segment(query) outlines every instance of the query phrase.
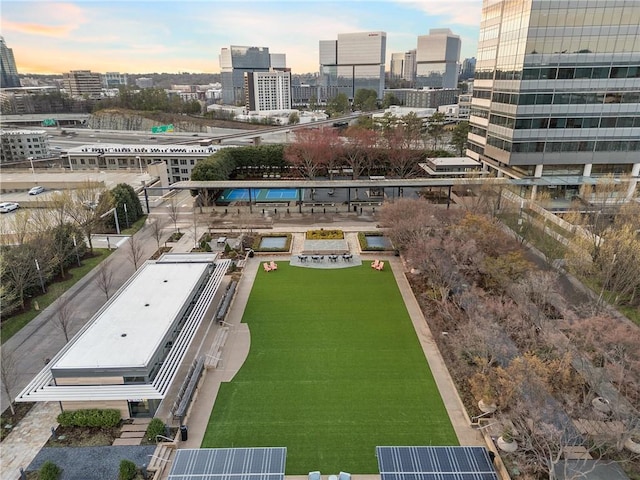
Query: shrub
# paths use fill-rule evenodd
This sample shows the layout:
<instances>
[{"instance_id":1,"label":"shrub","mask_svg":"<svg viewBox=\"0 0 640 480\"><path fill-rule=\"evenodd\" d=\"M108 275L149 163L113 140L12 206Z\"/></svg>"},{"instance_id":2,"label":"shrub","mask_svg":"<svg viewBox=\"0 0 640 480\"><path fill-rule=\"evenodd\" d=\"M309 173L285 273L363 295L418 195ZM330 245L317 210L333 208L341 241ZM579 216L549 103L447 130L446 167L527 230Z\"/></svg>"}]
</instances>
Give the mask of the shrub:
<instances>
[{"instance_id":1,"label":"shrub","mask_svg":"<svg viewBox=\"0 0 640 480\"><path fill-rule=\"evenodd\" d=\"M137 469L136 465L131 461L126 459L122 459L120 463L119 474L119 480L133 480L137 473Z\"/></svg>"},{"instance_id":2,"label":"shrub","mask_svg":"<svg viewBox=\"0 0 640 480\"><path fill-rule=\"evenodd\" d=\"M165 424L158 418L153 418L149 424L146 431L146 437L150 440L155 440L157 435L165 435Z\"/></svg>"},{"instance_id":3,"label":"shrub","mask_svg":"<svg viewBox=\"0 0 640 480\"><path fill-rule=\"evenodd\" d=\"M311 230L306 232L306 240L331 240L344 239L344 234L342 230L326 230L323 229L319 230Z\"/></svg>"},{"instance_id":4,"label":"shrub","mask_svg":"<svg viewBox=\"0 0 640 480\"><path fill-rule=\"evenodd\" d=\"M119 426L121 419L120 411L113 409L83 409L85 410L65 411L58 415L57 420L60 425L64 427L114 427Z\"/></svg>"},{"instance_id":5,"label":"shrub","mask_svg":"<svg viewBox=\"0 0 640 480\"><path fill-rule=\"evenodd\" d=\"M46 461L42 466L39 471L39 480L58 480L60 476L61 471L59 467L54 463L50 461Z\"/></svg>"}]
</instances>

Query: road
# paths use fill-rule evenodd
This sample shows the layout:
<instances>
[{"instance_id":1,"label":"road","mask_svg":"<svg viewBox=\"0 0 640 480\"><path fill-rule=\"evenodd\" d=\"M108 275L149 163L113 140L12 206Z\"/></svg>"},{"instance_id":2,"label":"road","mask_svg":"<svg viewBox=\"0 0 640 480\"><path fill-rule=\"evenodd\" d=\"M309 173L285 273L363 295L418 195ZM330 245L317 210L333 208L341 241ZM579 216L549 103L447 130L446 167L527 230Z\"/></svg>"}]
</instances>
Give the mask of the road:
<instances>
[{"instance_id":1,"label":"road","mask_svg":"<svg viewBox=\"0 0 640 480\"><path fill-rule=\"evenodd\" d=\"M52 358L65 344L64 334L57 326L54 302L26 326L2 346L3 351L13 352L17 379L12 389L12 396L16 396L33 378L43 368L46 359ZM69 337L74 336L106 301L104 293L97 287L95 269L64 294L69 297L73 318ZM135 272L133 264L129 257L129 240L111 254L108 260L113 272L113 294ZM144 259L149 258L158 248L150 226L146 225L136 235L136 239L142 246ZM180 226L184 229L189 227L191 219L185 210L181 215ZM2 387L0 406L2 412L8 405L8 398ZM165 229L164 239L172 233L172 225ZM187 204L187 199L180 198L180 204ZM167 209L161 205L157 210ZM188 197L188 191L184 195Z\"/></svg>"}]
</instances>

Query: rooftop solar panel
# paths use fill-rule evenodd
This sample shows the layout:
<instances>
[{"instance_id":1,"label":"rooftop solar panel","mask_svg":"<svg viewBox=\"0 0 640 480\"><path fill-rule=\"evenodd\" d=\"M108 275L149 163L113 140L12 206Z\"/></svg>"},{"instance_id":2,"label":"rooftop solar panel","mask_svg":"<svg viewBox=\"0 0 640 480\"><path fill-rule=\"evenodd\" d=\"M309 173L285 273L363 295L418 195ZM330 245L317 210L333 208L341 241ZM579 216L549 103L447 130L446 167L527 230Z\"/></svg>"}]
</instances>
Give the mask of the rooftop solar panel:
<instances>
[{"instance_id":1,"label":"rooftop solar panel","mask_svg":"<svg viewBox=\"0 0 640 480\"><path fill-rule=\"evenodd\" d=\"M487 451L484 447L377 447L377 457L382 480L497 480L497 475Z\"/></svg>"},{"instance_id":2,"label":"rooftop solar panel","mask_svg":"<svg viewBox=\"0 0 640 480\"><path fill-rule=\"evenodd\" d=\"M286 457L286 447L272 447L267 448L187 449L177 450L168 479L174 480L284 480L284 476Z\"/></svg>"}]
</instances>

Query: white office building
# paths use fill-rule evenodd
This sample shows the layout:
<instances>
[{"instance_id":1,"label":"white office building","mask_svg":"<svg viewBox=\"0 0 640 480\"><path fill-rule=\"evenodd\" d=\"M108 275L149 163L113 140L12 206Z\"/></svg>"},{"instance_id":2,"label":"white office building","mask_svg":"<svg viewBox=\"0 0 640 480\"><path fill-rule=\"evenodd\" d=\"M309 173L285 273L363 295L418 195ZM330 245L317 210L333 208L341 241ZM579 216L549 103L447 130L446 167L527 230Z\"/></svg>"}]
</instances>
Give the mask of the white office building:
<instances>
[{"instance_id":1,"label":"white office building","mask_svg":"<svg viewBox=\"0 0 640 480\"><path fill-rule=\"evenodd\" d=\"M245 106L247 111L260 113L266 111L291 110L291 74L287 71L271 71L269 72L249 72L245 73Z\"/></svg>"},{"instance_id":2,"label":"white office building","mask_svg":"<svg viewBox=\"0 0 640 480\"><path fill-rule=\"evenodd\" d=\"M445 88L457 88L458 76L460 67L459 62L461 46L461 41L459 36L452 33L450 29L430 29L429 34L418 37L416 57L416 87Z\"/></svg>"}]
</instances>

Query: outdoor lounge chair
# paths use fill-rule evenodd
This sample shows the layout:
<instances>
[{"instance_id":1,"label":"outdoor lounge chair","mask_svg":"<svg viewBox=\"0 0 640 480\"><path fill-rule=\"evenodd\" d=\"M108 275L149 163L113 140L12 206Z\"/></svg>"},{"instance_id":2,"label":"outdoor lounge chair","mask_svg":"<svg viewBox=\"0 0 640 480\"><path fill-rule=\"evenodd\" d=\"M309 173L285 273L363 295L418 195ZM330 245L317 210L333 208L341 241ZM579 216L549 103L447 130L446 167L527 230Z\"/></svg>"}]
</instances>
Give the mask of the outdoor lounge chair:
<instances>
[{"instance_id":1,"label":"outdoor lounge chair","mask_svg":"<svg viewBox=\"0 0 640 480\"><path fill-rule=\"evenodd\" d=\"M379 261L377 258L375 261L371 263L371 267L375 269L378 269Z\"/></svg>"},{"instance_id":2,"label":"outdoor lounge chair","mask_svg":"<svg viewBox=\"0 0 640 480\"><path fill-rule=\"evenodd\" d=\"M278 266L277 265L274 261L271 261L270 266L271 270L277 270Z\"/></svg>"},{"instance_id":3,"label":"outdoor lounge chair","mask_svg":"<svg viewBox=\"0 0 640 480\"><path fill-rule=\"evenodd\" d=\"M266 261L263 265L265 271L267 272L271 271L271 268L267 262Z\"/></svg>"},{"instance_id":4,"label":"outdoor lounge chair","mask_svg":"<svg viewBox=\"0 0 640 480\"><path fill-rule=\"evenodd\" d=\"M375 267L378 271L382 271L384 267L385 262L383 261L381 261L379 262L377 267Z\"/></svg>"},{"instance_id":5,"label":"outdoor lounge chair","mask_svg":"<svg viewBox=\"0 0 640 480\"><path fill-rule=\"evenodd\" d=\"M308 473L308 480L321 480L321 475L320 471L313 471Z\"/></svg>"}]
</instances>

